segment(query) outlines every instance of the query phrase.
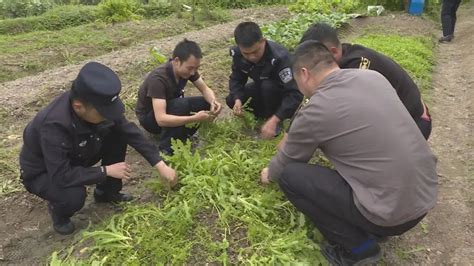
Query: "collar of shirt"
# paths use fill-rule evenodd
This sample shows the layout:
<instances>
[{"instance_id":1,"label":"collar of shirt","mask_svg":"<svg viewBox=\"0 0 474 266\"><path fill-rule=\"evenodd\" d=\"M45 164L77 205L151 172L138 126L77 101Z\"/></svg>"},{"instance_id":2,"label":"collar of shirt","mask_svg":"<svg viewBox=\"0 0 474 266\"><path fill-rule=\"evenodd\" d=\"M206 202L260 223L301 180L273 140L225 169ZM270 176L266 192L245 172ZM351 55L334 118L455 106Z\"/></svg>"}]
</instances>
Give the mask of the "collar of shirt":
<instances>
[{"instance_id":1,"label":"collar of shirt","mask_svg":"<svg viewBox=\"0 0 474 266\"><path fill-rule=\"evenodd\" d=\"M178 96L182 96L184 93L184 87L186 86L187 80L183 79L178 77L178 80L176 80L173 69L173 64L172 66L171 58L166 64L166 68L167 74L169 78L173 84L178 90Z\"/></svg>"}]
</instances>

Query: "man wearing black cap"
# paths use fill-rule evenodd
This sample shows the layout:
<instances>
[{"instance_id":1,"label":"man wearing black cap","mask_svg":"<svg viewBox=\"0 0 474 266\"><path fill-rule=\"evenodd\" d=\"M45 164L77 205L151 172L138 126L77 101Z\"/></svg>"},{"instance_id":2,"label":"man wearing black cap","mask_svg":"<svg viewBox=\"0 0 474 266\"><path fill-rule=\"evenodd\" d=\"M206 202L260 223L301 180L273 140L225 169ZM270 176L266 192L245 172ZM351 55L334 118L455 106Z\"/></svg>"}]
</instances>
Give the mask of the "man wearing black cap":
<instances>
[{"instance_id":1,"label":"man wearing black cap","mask_svg":"<svg viewBox=\"0 0 474 266\"><path fill-rule=\"evenodd\" d=\"M109 68L99 63L89 62L81 69L70 90L62 94L37 114L24 130L24 143L20 155L21 178L26 190L48 201L48 208L53 221L53 227L59 234L71 234L75 229L70 217L84 206L86 195L85 185L97 184L94 194L95 202L121 202L133 200L130 195L120 193L122 186L122 180L128 180L131 175L131 169L125 162L127 144L132 146L152 165L157 169L161 177L165 179L173 186L177 180L176 172L162 160L156 147L143 136L139 128L124 117L124 106L119 97L121 83L117 75ZM100 160L102 166L95 166Z\"/></svg>"}]
</instances>

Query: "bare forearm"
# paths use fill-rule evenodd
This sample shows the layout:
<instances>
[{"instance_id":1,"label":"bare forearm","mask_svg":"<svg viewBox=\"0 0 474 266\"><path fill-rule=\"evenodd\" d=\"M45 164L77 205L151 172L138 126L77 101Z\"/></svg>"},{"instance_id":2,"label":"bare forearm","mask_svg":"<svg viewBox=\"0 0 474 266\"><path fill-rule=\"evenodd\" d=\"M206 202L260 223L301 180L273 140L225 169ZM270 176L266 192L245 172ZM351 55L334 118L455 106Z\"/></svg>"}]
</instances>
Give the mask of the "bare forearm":
<instances>
[{"instance_id":1,"label":"bare forearm","mask_svg":"<svg viewBox=\"0 0 474 266\"><path fill-rule=\"evenodd\" d=\"M159 119L156 119L159 126L162 127L177 127L185 125L191 123L198 122L194 120L194 116L180 116L165 114L166 115L162 115Z\"/></svg>"}]
</instances>

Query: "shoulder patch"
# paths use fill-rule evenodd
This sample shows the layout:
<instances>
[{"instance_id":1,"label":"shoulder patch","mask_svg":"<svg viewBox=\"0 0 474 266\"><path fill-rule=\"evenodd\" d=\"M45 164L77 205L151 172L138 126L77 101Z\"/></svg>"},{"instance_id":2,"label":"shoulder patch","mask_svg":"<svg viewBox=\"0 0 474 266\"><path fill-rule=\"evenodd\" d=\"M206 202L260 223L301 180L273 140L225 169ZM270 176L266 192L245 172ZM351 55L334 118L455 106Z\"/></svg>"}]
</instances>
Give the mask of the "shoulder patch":
<instances>
[{"instance_id":1,"label":"shoulder patch","mask_svg":"<svg viewBox=\"0 0 474 266\"><path fill-rule=\"evenodd\" d=\"M370 64L371 62L368 58L362 57L361 56L361 61L359 67L359 69L368 69L370 68Z\"/></svg>"},{"instance_id":2,"label":"shoulder patch","mask_svg":"<svg viewBox=\"0 0 474 266\"><path fill-rule=\"evenodd\" d=\"M235 50L231 48L230 51L230 56L233 57L234 57L235 53Z\"/></svg>"},{"instance_id":3,"label":"shoulder patch","mask_svg":"<svg viewBox=\"0 0 474 266\"><path fill-rule=\"evenodd\" d=\"M279 72L279 76L282 82L286 84L286 83L290 82L293 78L292 72L290 68L288 67L283 69Z\"/></svg>"}]
</instances>

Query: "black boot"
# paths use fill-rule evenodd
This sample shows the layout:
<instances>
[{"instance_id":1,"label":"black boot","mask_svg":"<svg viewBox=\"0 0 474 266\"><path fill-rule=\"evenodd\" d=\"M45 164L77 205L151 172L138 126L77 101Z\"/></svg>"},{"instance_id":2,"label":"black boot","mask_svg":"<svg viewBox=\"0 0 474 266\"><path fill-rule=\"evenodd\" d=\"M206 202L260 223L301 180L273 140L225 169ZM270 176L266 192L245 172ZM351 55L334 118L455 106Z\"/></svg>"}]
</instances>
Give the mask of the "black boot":
<instances>
[{"instance_id":1,"label":"black boot","mask_svg":"<svg viewBox=\"0 0 474 266\"><path fill-rule=\"evenodd\" d=\"M75 227L69 217L66 217L59 215L54 211L54 207L50 204L48 202L48 210L53 222L53 227L56 232L63 235L68 235L73 233L75 229Z\"/></svg>"},{"instance_id":2,"label":"black boot","mask_svg":"<svg viewBox=\"0 0 474 266\"><path fill-rule=\"evenodd\" d=\"M103 191L96 188L94 191L94 196L95 202L112 203L116 203L132 201L134 197L130 195L117 192L113 193L108 193Z\"/></svg>"},{"instance_id":3,"label":"black boot","mask_svg":"<svg viewBox=\"0 0 474 266\"><path fill-rule=\"evenodd\" d=\"M382 256L380 248L378 244L374 242L374 244L362 252L357 254L351 252L340 246L336 245L331 245L327 244L322 246L322 253L328 261L330 265L346 266L353 265L365 265L375 263L379 261Z\"/></svg>"},{"instance_id":4,"label":"black boot","mask_svg":"<svg viewBox=\"0 0 474 266\"><path fill-rule=\"evenodd\" d=\"M444 43L451 42L454 37L453 35L449 35L445 36L441 36L443 37L439 38L439 42L442 43Z\"/></svg>"}]
</instances>

